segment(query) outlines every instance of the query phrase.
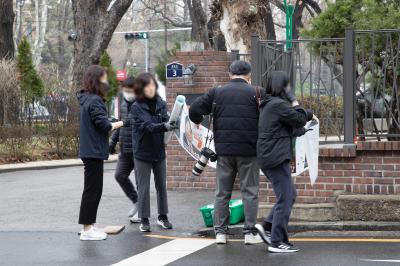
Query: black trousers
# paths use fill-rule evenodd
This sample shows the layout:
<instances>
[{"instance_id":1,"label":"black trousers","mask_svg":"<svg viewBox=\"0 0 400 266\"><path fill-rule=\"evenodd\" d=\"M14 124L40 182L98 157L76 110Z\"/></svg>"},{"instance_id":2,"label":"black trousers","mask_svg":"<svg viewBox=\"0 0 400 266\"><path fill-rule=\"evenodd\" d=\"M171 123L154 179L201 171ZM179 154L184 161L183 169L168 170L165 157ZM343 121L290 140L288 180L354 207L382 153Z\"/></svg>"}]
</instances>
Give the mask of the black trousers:
<instances>
[{"instance_id":1,"label":"black trousers","mask_svg":"<svg viewBox=\"0 0 400 266\"><path fill-rule=\"evenodd\" d=\"M290 163L291 162L287 161L273 168L266 168L262 169L262 170L272 184L276 197L276 202L270 213L265 220L267 223L272 224L271 233L271 239L273 243L278 244L283 242L287 243L289 241L288 236L288 225L290 216L296 197L296 189L291 176L291 170Z\"/></svg>"},{"instance_id":2,"label":"black trousers","mask_svg":"<svg viewBox=\"0 0 400 266\"><path fill-rule=\"evenodd\" d=\"M96 223L96 219L98 207L101 199L103 187L103 181L104 161L99 159L92 159L82 158L84 165L84 188L81 202L79 218L79 224L89 225Z\"/></svg>"},{"instance_id":3,"label":"black trousers","mask_svg":"<svg viewBox=\"0 0 400 266\"><path fill-rule=\"evenodd\" d=\"M131 173L134 169L134 162L133 153L121 153L119 156L115 174L115 178L126 195L134 204L136 204L138 199L138 195L136 190L129 177ZM137 186L137 181L136 184Z\"/></svg>"}]
</instances>

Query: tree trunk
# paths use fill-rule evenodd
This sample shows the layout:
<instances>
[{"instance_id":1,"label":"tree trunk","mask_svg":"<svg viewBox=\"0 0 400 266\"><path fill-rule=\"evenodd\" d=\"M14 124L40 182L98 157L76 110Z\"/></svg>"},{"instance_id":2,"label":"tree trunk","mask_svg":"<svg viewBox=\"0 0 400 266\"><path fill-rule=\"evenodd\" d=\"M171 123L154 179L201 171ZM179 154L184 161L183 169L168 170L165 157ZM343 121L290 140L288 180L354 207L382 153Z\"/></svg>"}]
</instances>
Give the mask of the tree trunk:
<instances>
[{"instance_id":1,"label":"tree trunk","mask_svg":"<svg viewBox=\"0 0 400 266\"><path fill-rule=\"evenodd\" d=\"M266 36L267 40L276 40L276 35L274 22L272 12L269 1L266 4L266 14L264 20L265 28L266 32Z\"/></svg>"},{"instance_id":2,"label":"tree trunk","mask_svg":"<svg viewBox=\"0 0 400 266\"><path fill-rule=\"evenodd\" d=\"M7 58L12 58L14 55L14 48L13 29L14 17L13 4L13 0L2 0L0 3L0 59Z\"/></svg>"},{"instance_id":3,"label":"tree trunk","mask_svg":"<svg viewBox=\"0 0 400 266\"><path fill-rule=\"evenodd\" d=\"M73 71L72 88L74 90L79 90L82 86L83 76L87 68L93 64L98 64L102 54L107 47L112 37L114 31L123 16L131 4L133 0L118 0L107 13L107 9L110 1L90 0L92 1L80 0L72 0L72 6L74 21L74 25L77 38L74 42L74 61L75 63Z\"/></svg>"},{"instance_id":4,"label":"tree trunk","mask_svg":"<svg viewBox=\"0 0 400 266\"><path fill-rule=\"evenodd\" d=\"M191 40L195 41L203 42L205 50L210 48L210 43L208 37L207 20L207 16L202 6L202 4L201 0L187 0L186 2L192 22Z\"/></svg>"}]
</instances>

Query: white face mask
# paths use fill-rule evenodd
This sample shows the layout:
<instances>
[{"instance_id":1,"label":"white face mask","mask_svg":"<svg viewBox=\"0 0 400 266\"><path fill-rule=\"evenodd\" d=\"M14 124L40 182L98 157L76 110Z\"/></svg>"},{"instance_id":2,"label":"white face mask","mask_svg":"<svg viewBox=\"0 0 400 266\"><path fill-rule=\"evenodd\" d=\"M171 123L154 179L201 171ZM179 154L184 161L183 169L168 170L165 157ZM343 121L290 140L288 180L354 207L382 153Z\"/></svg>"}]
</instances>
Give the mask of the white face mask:
<instances>
[{"instance_id":1,"label":"white face mask","mask_svg":"<svg viewBox=\"0 0 400 266\"><path fill-rule=\"evenodd\" d=\"M135 95L134 93L130 93L123 91L123 96L125 99L126 100L130 102L134 101L135 99Z\"/></svg>"}]
</instances>

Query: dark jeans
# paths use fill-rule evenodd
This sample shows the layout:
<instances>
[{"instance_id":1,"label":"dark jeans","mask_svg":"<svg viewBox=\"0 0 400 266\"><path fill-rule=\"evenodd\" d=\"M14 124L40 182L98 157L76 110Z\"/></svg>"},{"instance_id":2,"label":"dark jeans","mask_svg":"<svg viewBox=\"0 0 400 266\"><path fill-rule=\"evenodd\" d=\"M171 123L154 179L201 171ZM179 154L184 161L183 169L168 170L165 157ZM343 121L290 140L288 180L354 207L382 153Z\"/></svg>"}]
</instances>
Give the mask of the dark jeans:
<instances>
[{"instance_id":1,"label":"dark jeans","mask_svg":"<svg viewBox=\"0 0 400 266\"><path fill-rule=\"evenodd\" d=\"M131 173L134 169L134 161L133 154L131 153L121 153L119 156L115 174L115 178L126 195L134 204L136 204L138 199L138 195L136 191L134 186L129 178L129 177Z\"/></svg>"},{"instance_id":2,"label":"dark jeans","mask_svg":"<svg viewBox=\"0 0 400 266\"><path fill-rule=\"evenodd\" d=\"M231 197L236 176L239 175L240 181L240 188L243 200L245 217L245 221L243 231L244 234L256 232L255 226L257 217L258 207L259 175L260 177L259 168L256 161L256 157L223 156L218 156L216 174L217 178L216 183L217 183L214 213L214 228L216 233L227 233L230 218L229 209L229 201Z\"/></svg>"},{"instance_id":3,"label":"dark jeans","mask_svg":"<svg viewBox=\"0 0 400 266\"><path fill-rule=\"evenodd\" d=\"M271 239L273 243L278 244L284 242L288 242L288 225L290 216L296 197L296 189L291 176L291 170L290 163L291 162L287 161L273 168L266 168L262 170L272 184L274 191L276 195L276 202L270 213L265 220L268 223L272 224L271 233Z\"/></svg>"},{"instance_id":4,"label":"dark jeans","mask_svg":"<svg viewBox=\"0 0 400 266\"><path fill-rule=\"evenodd\" d=\"M135 159L135 175L137 179L138 187L138 218L150 218L150 185L151 171L153 171L155 185L157 196L158 215L166 215L168 212L167 187L166 186L166 160L161 161L157 162L151 162L143 161Z\"/></svg>"},{"instance_id":5,"label":"dark jeans","mask_svg":"<svg viewBox=\"0 0 400 266\"><path fill-rule=\"evenodd\" d=\"M98 207L101 199L103 187L103 179L104 161L97 159L87 159L82 158L84 165L84 188L82 196L80 209L79 220L79 224L89 225L96 223L96 219Z\"/></svg>"}]
</instances>

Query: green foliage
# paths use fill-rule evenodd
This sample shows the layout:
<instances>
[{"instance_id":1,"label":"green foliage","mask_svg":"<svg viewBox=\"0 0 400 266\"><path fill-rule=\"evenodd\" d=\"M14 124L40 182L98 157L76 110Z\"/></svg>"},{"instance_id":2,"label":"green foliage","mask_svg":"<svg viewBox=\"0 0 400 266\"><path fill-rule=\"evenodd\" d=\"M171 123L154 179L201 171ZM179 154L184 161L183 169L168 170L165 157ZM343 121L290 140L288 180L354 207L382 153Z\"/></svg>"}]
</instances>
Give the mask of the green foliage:
<instances>
[{"instance_id":1,"label":"green foliage","mask_svg":"<svg viewBox=\"0 0 400 266\"><path fill-rule=\"evenodd\" d=\"M180 50L180 46L179 43L175 43L175 44L174 48L162 53L157 59L158 61L158 63L155 68L155 71L160 81L165 85L166 83L166 71L165 67L168 62L169 64L169 60L175 56L177 51Z\"/></svg>"},{"instance_id":2,"label":"green foliage","mask_svg":"<svg viewBox=\"0 0 400 266\"><path fill-rule=\"evenodd\" d=\"M400 27L400 1L396 0L336 0L334 3L329 1L327 8L319 15L313 18L307 28L302 30L302 35L314 38L333 38L344 37L345 29L351 27L355 29L394 29Z\"/></svg>"},{"instance_id":3,"label":"green foliage","mask_svg":"<svg viewBox=\"0 0 400 266\"><path fill-rule=\"evenodd\" d=\"M43 82L41 78L38 74L32 60L32 54L30 46L28 39L25 36L20 42L18 46L17 66L21 89L23 93L25 100L29 102L33 102L36 98L41 98L44 94L44 86Z\"/></svg>"},{"instance_id":4,"label":"green foliage","mask_svg":"<svg viewBox=\"0 0 400 266\"><path fill-rule=\"evenodd\" d=\"M105 50L100 59L100 65L106 69L108 77L108 81L110 88L106 97L107 102L110 102L112 98L116 96L118 91L118 81L116 76L116 72L112 65L112 61L110 56L109 55Z\"/></svg>"}]
</instances>

